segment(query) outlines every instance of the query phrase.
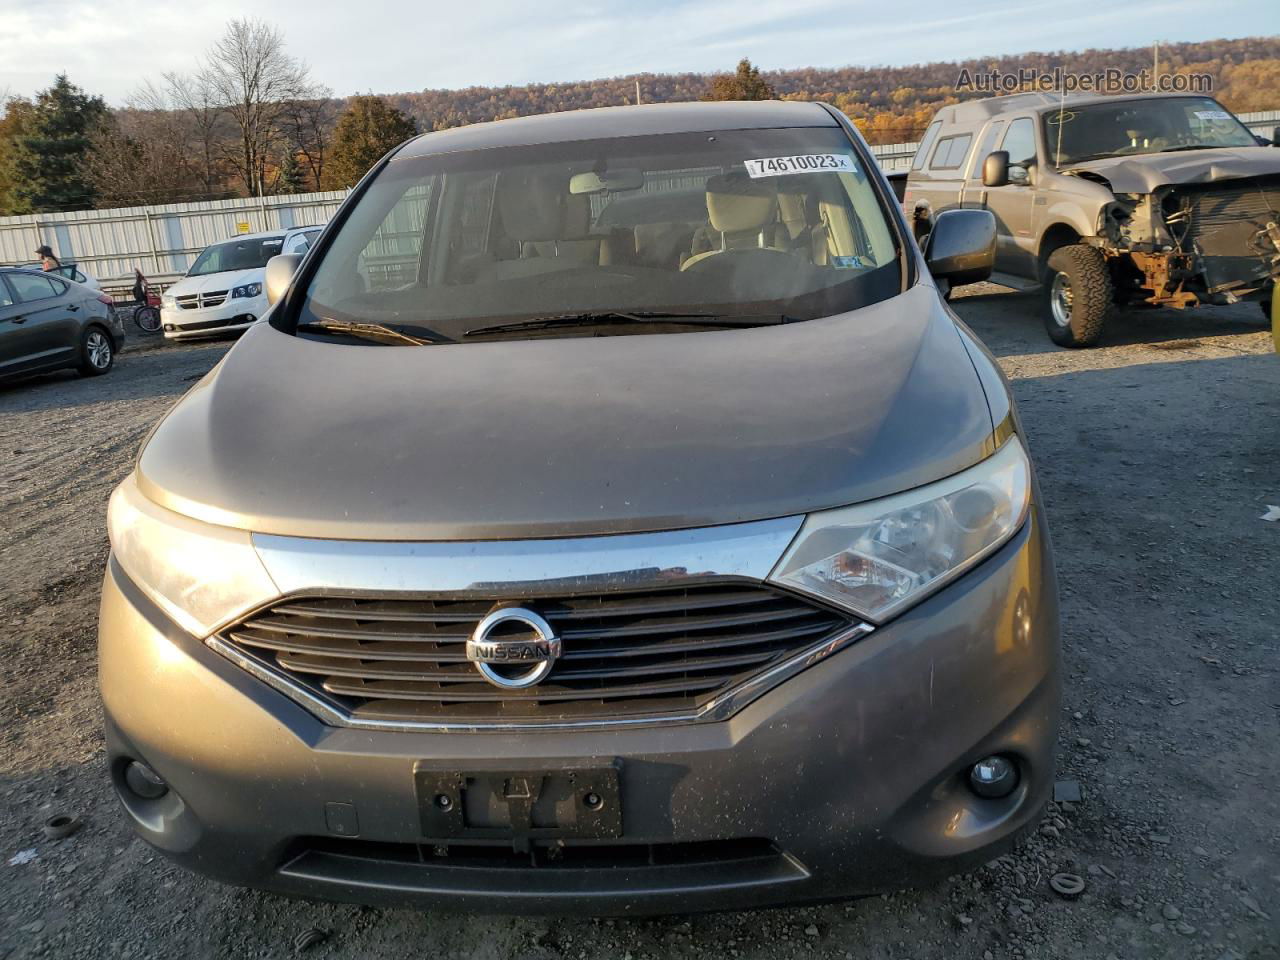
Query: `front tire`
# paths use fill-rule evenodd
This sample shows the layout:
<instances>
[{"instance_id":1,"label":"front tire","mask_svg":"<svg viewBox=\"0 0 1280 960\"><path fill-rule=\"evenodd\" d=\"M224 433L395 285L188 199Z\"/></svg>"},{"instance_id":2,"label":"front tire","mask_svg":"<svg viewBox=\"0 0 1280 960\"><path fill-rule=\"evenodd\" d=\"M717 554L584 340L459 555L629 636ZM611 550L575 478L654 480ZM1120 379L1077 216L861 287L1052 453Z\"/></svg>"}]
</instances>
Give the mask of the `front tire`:
<instances>
[{"instance_id":1,"label":"front tire","mask_svg":"<svg viewBox=\"0 0 1280 960\"><path fill-rule=\"evenodd\" d=\"M1058 345L1074 348L1093 346L1101 335L1113 298L1112 282L1104 257L1096 248L1074 243L1057 249L1048 257L1044 288L1044 320L1049 337Z\"/></svg>"},{"instance_id":2,"label":"front tire","mask_svg":"<svg viewBox=\"0 0 1280 960\"><path fill-rule=\"evenodd\" d=\"M115 352L111 338L101 327L91 326L82 335L80 347L80 357L77 367L80 373L85 376L99 376L108 372L113 367Z\"/></svg>"}]
</instances>

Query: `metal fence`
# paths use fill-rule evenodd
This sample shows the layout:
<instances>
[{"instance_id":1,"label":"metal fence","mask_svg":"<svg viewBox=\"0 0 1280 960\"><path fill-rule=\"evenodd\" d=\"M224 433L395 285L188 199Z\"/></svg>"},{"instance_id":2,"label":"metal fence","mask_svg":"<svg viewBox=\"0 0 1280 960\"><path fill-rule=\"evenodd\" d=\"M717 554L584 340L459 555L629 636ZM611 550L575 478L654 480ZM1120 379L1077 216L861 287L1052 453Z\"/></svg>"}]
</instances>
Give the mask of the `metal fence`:
<instances>
[{"instance_id":1,"label":"metal fence","mask_svg":"<svg viewBox=\"0 0 1280 960\"><path fill-rule=\"evenodd\" d=\"M159 205L135 208L94 210L0 218L0 263L32 263L37 259L33 252L39 245L50 245L62 261L78 263L99 279L132 277L135 267L158 280L185 273L194 259L206 246L238 234L326 223L346 195L346 190L311 194Z\"/></svg>"},{"instance_id":2,"label":"metal fence","mask_svg":"<svg viewBox=\"0 0 1280 960\"><path fill-rule=\"evenodd\" d=\"M194 259L207 245L243 233L327 223L347 194L346 190L300 195L214 201L0 218L0 263L33 263L35 248L48 243L63 261L80 263L91 274L110 284L111 279L130 282L135 266L159 283L184 275ZM908 169L917 146L916 142L871 147L879 164L886 172ZM1268 136L1280 120L1280 110L1241 114L1241 119L1255 132Z\"/></svg>"}]
</instances>

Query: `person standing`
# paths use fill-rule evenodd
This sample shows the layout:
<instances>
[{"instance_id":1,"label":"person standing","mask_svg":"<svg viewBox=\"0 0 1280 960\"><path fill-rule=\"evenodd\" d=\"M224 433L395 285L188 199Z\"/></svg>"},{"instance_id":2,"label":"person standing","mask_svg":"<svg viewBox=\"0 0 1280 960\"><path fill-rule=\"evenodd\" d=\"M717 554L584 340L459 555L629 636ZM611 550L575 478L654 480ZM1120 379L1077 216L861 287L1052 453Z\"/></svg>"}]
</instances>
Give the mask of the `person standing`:
<instances>
[{"instance_id":1,"label":"person standing","mask_svg":"<svg viewBox=\"0 0 1280 960\"><path fill-rule=\"evenodd\" d=\"M47 245L42 245L37 248L35 252L41 259L41 268L46 272L51 272L61 267L60 261L54 254L52 249Z\"/></svg>"}]
</instances>

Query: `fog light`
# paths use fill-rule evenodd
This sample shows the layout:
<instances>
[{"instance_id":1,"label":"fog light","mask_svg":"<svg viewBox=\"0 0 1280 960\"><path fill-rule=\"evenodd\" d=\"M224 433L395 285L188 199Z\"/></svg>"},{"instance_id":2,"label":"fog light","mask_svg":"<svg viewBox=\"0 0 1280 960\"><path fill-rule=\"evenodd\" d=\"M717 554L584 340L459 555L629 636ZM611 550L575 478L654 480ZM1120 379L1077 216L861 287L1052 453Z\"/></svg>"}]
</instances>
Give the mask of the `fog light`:
<instances>
[{"instance_id":1,"label":"fog light","mask_svg":"<svg viewBox=\"0 0 1280 960\"><path fill-rule=\"evenodd\" d=\"M145 764L139 761L130 761L124 770L124 779L129 790L139 797L146 799L156 799L165 795L169 788L165 781L153 770Z\"/></svg>"},{"instance_id":2,"label":"fog light","mask_svg":"<svg viewBox=\"0 0 1280 960\"><path fill-rule=\"evenodd\" d=\"M1000 798L1009 795L1017 785L1019 779L1017 769L1012 761L1003 756L993 755L980 761L971 768L969 775L970 786L977 795L987 798Z\"/></svg>"}]
</instances>

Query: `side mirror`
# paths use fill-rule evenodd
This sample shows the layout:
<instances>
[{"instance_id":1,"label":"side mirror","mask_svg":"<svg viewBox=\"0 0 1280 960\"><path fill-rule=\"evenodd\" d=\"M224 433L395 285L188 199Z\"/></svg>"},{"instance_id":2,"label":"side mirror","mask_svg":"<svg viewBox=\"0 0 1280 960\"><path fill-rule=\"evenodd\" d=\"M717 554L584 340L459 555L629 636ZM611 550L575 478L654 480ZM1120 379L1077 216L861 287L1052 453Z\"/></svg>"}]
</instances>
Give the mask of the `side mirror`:
<instances>
[{"instance_id":1,"label":"side mirror","mask_svg":"<svg viewBox=\"0 0 1280 960\"><path fill-rule=\"evenodd\" d=\"M995 218L990 211L977 209L953 209L941 213L936 218L924 251L927 266L932 276L949 281L952 286L982 281L989 277L994 267L997 229Z\"/></svg>"},{"instance_id":2,"label":"side mirror","mask_svg":"<svg viewBox=\"0 0 1280 960\"><path fill-rule=\"evenodd\" d=\"M264 286L268 303L273 305L281 299L288 288L303 257L296 254L282 254L271 258L267 263L265 270Z\"/></svg>"},{"instance_id":3,"label":"side mirror","mask_svg":"<svg viewBox=\"0 0 1280 960\"><path fill-rule=\"evenodd\" d=\"M1271 146L1280 146L1280 125L1273 128L1271 140Z\"/></svg>"},{"instance_id":4,"label":"side mirror","mask_svg":"<svg viewBox=\"0 0 1280 960\"><path fill-rule=\"evenodd\" d=\"M989 153L983 162L982 177L982 184L987 187L1000 187L1008 184L1010 180L1009 153L1002 150Z\"/></svg>"}]
</instances>

